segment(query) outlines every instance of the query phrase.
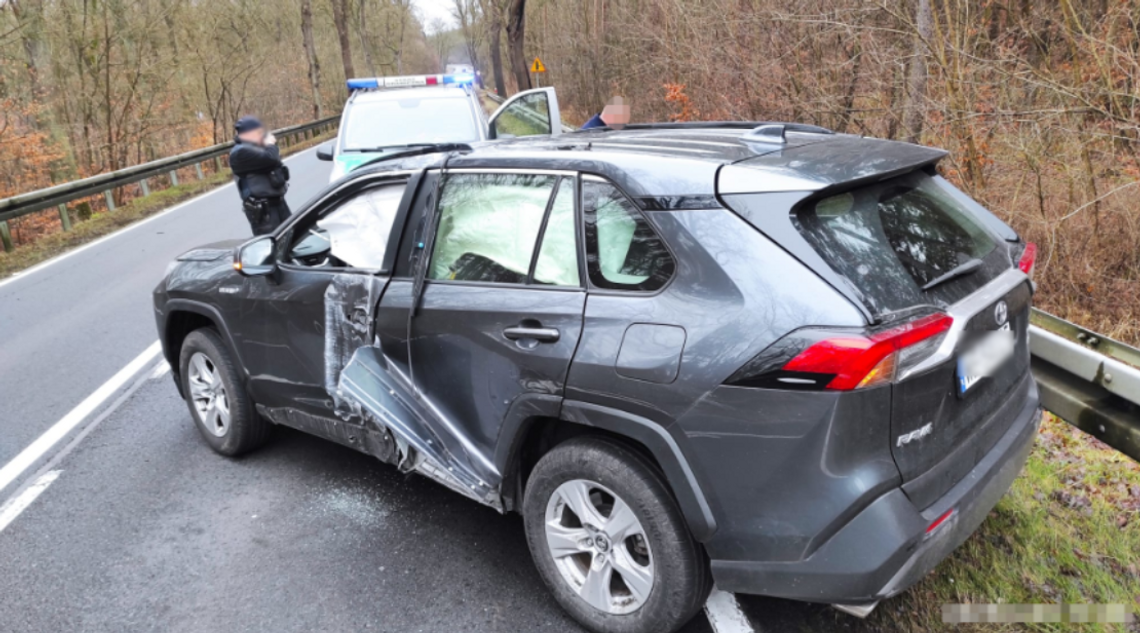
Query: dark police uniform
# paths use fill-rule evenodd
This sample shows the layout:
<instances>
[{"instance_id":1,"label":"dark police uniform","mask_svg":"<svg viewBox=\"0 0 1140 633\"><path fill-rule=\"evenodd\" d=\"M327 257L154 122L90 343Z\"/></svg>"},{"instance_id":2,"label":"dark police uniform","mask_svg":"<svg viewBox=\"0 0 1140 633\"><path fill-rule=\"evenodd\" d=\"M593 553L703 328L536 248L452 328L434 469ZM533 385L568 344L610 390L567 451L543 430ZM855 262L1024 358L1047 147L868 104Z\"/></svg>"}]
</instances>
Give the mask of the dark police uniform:
<instances>
[{"instance_id":1,"label":"dark police uniform","mask_svg":"<svg viewBox=\"0 0 1140 633\"><path fill-rule=\"evenodd\" d=\"M288 188L289 170L281 161L279 148L274 145L266 146L247 143L235 137L235 144L229 155L229 163L237 184L243 204L243 208L255 236L271 233L290 216L291 212L284 198ZM240 132L244 119L237 125Z\"/></svg>"}]
</instances>

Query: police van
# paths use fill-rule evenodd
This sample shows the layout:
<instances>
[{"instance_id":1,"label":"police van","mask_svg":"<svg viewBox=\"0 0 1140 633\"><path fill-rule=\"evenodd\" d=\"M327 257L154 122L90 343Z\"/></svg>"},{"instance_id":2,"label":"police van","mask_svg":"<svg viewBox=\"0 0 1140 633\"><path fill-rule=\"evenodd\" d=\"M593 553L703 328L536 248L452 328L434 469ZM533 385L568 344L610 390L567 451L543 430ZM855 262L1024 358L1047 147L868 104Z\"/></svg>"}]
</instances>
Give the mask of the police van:
<instances>
[{"instance_id":1,"label":"police van","mask_svg":"<svg viewBox=\"0 0 1140 633\"><path fill-rule=\"evenodd\" d=\"M338 180L356 168L392 153L412 147L449 143L467 143L502 138L542 135L556 136L563 131L558 102L553 88L541 88L521 92L503 103L490 117L486 116L476 89L474 74L448 74L361 78L347 80L350 96L344 108L337 139L318 148L318 159L334 162L329 182Z\"/></svg>"}]
</instances>

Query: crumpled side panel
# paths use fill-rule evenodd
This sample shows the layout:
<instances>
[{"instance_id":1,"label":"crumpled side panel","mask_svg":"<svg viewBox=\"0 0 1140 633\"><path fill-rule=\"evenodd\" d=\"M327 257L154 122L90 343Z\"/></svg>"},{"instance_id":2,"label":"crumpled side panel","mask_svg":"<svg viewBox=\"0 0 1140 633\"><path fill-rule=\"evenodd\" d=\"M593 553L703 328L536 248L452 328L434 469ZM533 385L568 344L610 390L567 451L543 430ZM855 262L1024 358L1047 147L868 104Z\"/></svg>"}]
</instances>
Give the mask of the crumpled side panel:
<instances>
[{"instance_id":1,"label":"crumpled side panel","mask_svg":"<svg viewBox=\"0 0 1140 633\"><path fill-rule=\"evenodd\" d=\"M325 293L325 388L334 402L334 409L338 416L347 420L353 416L362 417L359 402L344 397L339 388L341 374L357 349L371 344L374 334L372 328L374 311L387 280L364 274L341 274L334 276Z\"/></svg>"}]
</instances>

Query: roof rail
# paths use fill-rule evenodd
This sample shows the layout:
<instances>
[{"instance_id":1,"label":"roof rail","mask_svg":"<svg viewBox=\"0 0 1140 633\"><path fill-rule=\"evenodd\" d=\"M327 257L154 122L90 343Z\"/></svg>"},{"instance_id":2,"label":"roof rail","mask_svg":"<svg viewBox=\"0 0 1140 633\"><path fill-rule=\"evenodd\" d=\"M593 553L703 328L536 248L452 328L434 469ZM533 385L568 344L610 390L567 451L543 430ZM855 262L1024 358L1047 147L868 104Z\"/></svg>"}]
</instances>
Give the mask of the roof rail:
<instances>
[{"instance_id":1,"label":"roof rail","mask_svg":"<svg viewBox=\"0 0 1140 633\"><path fill-rule=\"evenodd\" d=\"M640 130L648 130L659 129L666 130L675 129L679 130L690 129L714 129L721 128L753 130L765 126L783 126L786 131L819 134L836 134L832 130L819 126L809 124L767 121L694 121L690 122L673 122L641 123L624 125L623 129Z\"/></svg>"}]
</instances>

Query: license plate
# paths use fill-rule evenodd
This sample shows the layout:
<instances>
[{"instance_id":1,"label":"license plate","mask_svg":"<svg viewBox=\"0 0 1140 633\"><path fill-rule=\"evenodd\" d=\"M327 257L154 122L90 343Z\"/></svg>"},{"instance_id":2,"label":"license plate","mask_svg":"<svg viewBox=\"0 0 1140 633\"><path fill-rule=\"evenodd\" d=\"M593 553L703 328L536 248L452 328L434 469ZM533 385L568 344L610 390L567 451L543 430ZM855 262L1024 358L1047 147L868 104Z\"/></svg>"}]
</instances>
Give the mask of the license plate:
<instances>
[{"instance_id":1,"label":"license plate","mask_svg":"<svg viewBox=\"0 0 1140 633\"><path fill-rule=\"evenodd\" d=\"M972 387L984 378L990 376L1012 355L1015 345L1015 337L1008 321L997 330L988 333L969 349L960 354L957 363L957 369L959 394L964 394Z\"/></svg>"}]
</instances>

